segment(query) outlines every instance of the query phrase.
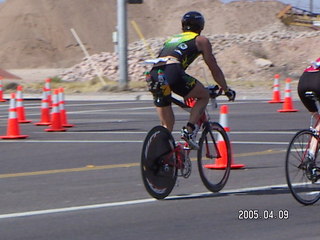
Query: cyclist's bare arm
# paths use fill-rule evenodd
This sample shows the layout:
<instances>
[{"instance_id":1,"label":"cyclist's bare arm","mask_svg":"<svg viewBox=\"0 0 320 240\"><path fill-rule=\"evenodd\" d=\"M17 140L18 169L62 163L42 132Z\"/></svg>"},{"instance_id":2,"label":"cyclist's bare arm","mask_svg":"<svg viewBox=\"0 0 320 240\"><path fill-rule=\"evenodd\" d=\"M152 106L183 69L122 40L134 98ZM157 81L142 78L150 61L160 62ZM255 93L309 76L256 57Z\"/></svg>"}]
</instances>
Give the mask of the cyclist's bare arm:
<instances>
[{"instance_id":1,"label":"cyclist's bare arm","mask_svg":"<svg viewBox=\"0 0 320 240\"><path fill-rule=\"evenodd\" d=\"M212 46L208 39L206 37L199 35L196 39L196 43L198 50L202 52L202 55L205 62L209 68L213 77L215 81L219 84L223 91L227 91L229 89L228 88L224 75L222 71L218 65L216 60L212 52Z\"/></svg>"}]
</instances>

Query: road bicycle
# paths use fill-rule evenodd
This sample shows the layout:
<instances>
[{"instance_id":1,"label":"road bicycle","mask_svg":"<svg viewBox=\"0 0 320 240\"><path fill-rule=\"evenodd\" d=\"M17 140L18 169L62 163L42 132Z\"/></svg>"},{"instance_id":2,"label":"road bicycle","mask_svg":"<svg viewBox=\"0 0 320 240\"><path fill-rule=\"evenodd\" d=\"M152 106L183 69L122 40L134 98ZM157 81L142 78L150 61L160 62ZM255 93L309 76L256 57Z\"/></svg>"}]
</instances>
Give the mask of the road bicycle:
<instances>
[{"instance_id":1,"label":"road bicycle","mask_svg":"<svg viewBox=\"0 0 320 240\"><path fill-rule=\"evenodd\" d=\"M188 178L191 173L192 165L190 157L190 149L187 143L176 142L169 130L162 126L156 126L148 132L143 144L141 156L141 173L144 185L148 193L153 197L157 199L163 199L169 195L173 189L176 183L177 177L181 177ZM231 165L231 155L230 142L227 134L225 130L219 123L211 121L207 109L201 117L198 124L202 132L199 141L199 148L197 151L197 161L199 173L202 181L208 190L215 192L219 192L225 185L229 177ZM186 111L190 111L191 106L195 103L193 98L183 102L171 96L172 102ZM217 107L216 99L222 92L218 86L208 87L212 106Z\"/></svg>"},{"instance_id":2,"label":"road bicycle","mask_svg":"<svg viewBox=\"0 0 320 240\"><path fill-rule=\"evenodd\" d=\"M311 118L310 128L298 131L292 139L288 147L286 157L285 167L287 184L294 198L300 203L306 205L312 205L320 199L320 178L320 165L318 156L319 148L319 140L320 142L319 131L315 127L320 121L319 115L315 114ZM306 96L315 102L319 113L320 107L319 99L314 92L305 92ZM315 156L311 157L309 150L311 146L312 139L316 146Z\"/></svg>"}]
</instances>

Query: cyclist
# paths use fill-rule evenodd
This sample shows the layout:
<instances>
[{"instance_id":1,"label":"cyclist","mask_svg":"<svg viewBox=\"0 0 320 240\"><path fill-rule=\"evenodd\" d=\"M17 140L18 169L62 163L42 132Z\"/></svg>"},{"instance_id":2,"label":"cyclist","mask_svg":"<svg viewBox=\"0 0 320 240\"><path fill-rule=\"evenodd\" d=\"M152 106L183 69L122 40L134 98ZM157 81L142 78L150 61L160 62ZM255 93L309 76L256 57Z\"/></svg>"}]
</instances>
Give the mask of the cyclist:
<instances>
[{"instance_id":1,"label":"cyclist","mask_svg":"<svg viewBox=\"0 0 320 240\"><path fill-rule=\"evenodd\" d=\"M209 94L207 90L200 81L189 75L185 71L190 64L201 54L205 62L209 68L214 79L225 93L231 102L235 99L236 92L230 89L227 84L224 75L217 62L212 52L212 46L208 39L200 34L204 27L205 21L201 13L194 11L190 11L183 15L181 22L182 24L182 33L171 37L164 44L157 58L145 62L154 63L153 67L146 79L154 98L154 101L161 124L169 130L173 130L175 119L170 100L171 95L171 91L187 99L192 98L197 100L191 111L188 123L181 129L181 136L189 145L192 149L198 149L198 145L195 139L198 128L196 124L204 111L209 99Z\"/></svg>"},{"instance_id":2,"label":"cyclist","mask_svg":"<svg viewBox=\"0 0 320 240\"><path fill-rule=\"evenodd\" d=\"M311 91L315 93L318 98L320 98L320 58L318 58L318 59L305 69L303 73L299 79L298 88L298 94L302 102L307 109L315 116L319 117L318 114L316 105L314 101L306 96L305 93L309 91ZM311 142L311 144L308 155L310 159L314 159L315 155L316 148L317 142L315 138L313 138ZM315 127L315 128L318 132L320 129L320 125L319 121Z\"/></svg>"}]
</instances>

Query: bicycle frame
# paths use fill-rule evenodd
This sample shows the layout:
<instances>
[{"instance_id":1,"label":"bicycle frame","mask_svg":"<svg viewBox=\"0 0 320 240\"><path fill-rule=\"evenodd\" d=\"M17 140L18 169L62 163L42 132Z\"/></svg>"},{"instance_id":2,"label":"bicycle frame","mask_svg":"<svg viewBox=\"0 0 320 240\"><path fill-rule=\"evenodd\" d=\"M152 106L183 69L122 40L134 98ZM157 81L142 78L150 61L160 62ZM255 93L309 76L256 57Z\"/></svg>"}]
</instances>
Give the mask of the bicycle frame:
<instances>
[{"instance_id":1,"label":"bicycle frame","mask_svg":"<svg viewBox=\"0 0 320 240\"><path fill-rule=\"evenodd\" d=\"M183 163L184 159L182 159L182 150L184 150L185 154L184 153L185 157L189 157L190 150L186 145L182 148L180 144L178 144L175 148L173 152L174 153L176 154L177 161L177 165L178 169L182 169L183 167ZM192 107L196 104L196 100L193 98L186 99L184 103L181 101L171 96L171 102L172 102L183 109L188 112L190 112ZM197 123L199 127L200 128L205 128L204 124L209 122L210 118L206 109L200 118ZM218 86L213 87L209 88L208 89L210 93L210 99L215 100L215 98L221 95L222 95L220 90L218 93L215 91L219 90ZM205 144L206 142L206 157L211 158L212 158L212 156L210 152L209 143L207 139L206 138ZM219 149L217 145L216 141L213 142L217 155L219 159L221 156ZM215 101L211 103L215 105L216 107L216 105ZM214 136L211 137L214 139ZM172 156L171 154L170 157Z\"/></svg>"},{"instance_id":2,"label":"bicycle frame","mask_svg":"<svg viewBox=\"0 0 320 240\"><path fill-rule=\"evenodd\" d=\"M177 169L181 169L183 166L183 160L181 154L182 148L180 144L178 144L169 154L165 154L166 157L164 161L162 162L166 165L173 166L173 167L177 167ZM174 154L176 156L177 162L173 164L171 162L170 164L170 160Z\"/></svg>"},{"instance_id":3,"label":"bicycle frame","mask_svg":"<svg viewBox=\"0 0 320 240\"><path fill-rule=\"evenodd\" d=\"M171 102L172 102L183 109L184 110L188 112L190 112L192 107L193 107L196 102L196 100L192 98L187 99L184 104L182 101L181 101L171 96ZM207 112L205 111L200 118L198 122L199 127L201 127L203 123L208 121L209 119L207 115Z\"/></svg>"}]
</instances>

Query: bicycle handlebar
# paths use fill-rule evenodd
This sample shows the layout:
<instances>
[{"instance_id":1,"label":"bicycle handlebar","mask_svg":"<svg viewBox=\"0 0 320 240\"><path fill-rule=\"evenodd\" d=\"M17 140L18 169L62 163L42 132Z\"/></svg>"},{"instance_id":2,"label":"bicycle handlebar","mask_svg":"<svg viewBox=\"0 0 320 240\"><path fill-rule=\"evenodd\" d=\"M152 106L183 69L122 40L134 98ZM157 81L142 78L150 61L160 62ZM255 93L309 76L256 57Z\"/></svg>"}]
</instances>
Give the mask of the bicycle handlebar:
<instances>
[{"instance_id":1,"label":"bicycle handlebar","mask_svg":"<svg viewBox=\"0 0 320 240\"><path fill-rule=\"evenodd\" d=\"M222 89L217 85L213 86L209 86L205 88L209 90L209 92L210 98L214 99L218 97L219 96L224 95L226 95L221 93L223 92Z\"/></svg>"},{"instance_id":2,"label":"bicycle handlebar","mask_svg":"<svg viewBox=\"0 0 320 240\"><path fill-rule=\"evenodd\" d=\"M218 106L216 100L216 98L222 95L226 95L221 93L224 91L217 85L214 86L210 86L206 87L208 89L211 102L211 105L213 109L216 109Z\"/></svg>"}]
</instances>

